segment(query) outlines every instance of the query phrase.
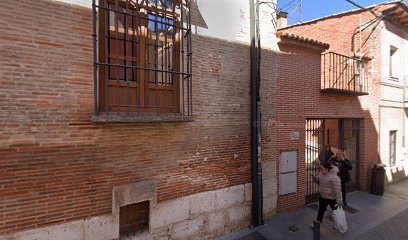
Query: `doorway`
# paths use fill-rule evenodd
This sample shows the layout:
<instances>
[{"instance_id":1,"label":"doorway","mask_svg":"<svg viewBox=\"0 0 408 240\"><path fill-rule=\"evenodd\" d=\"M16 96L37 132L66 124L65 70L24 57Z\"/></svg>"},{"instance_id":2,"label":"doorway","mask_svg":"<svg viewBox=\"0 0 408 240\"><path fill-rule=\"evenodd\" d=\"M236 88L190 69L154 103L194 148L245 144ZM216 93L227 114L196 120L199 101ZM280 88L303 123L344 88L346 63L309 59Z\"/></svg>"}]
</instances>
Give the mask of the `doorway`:
<instances>
[{"instance_id":1,"label":"doorway","mask_svg":"<svg viewBox=\"0 0 408 240\"><path fill-rule=\"evenodd\" d=\"M348 183L347 188L348 191L353 191L359 189L359 182L360 144L360 119L306 119L305 140L305 155L306 177L306 204L318 201L318 187L312 180L312 175L317 176L320 163L325 159L324 152L325 145L329 144L335 152L337 150L343 150L350 161L351 161L353 168L350 172L351 176L351 182Z\"/></svg>"}]
</instances>

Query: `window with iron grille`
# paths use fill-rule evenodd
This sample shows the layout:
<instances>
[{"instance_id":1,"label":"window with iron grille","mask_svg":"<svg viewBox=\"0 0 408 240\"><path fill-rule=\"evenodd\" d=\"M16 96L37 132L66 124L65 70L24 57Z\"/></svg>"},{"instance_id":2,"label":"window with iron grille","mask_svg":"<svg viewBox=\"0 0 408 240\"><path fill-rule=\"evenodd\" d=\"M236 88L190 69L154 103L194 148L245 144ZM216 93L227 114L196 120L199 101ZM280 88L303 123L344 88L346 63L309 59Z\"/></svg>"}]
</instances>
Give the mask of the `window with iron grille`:
<instances>
[{"instance_id":1,"label":"window with iron grille","mask_svg":"<svg viewBox=\"0 0 408 240\"><path fill-rule=\"evenodd\" d=\"M138 117L151 116L192 116L192 73L191 24L189 9L189 0L98 0L94 0L93 11L94 15L95 109L96 114Z\"/></svg>"},{"instance_id":2,"label":"window with iron grille","mask_svg":"<svg viewBox=\"0 0 408 240\"><path fill-rule=\"evenodd\" d=\"M119 226L119 231L120 237L129 237L149 230L149 201L144 201L146 202L142 202L120 207Z\"/></svg>"}]
</instances>

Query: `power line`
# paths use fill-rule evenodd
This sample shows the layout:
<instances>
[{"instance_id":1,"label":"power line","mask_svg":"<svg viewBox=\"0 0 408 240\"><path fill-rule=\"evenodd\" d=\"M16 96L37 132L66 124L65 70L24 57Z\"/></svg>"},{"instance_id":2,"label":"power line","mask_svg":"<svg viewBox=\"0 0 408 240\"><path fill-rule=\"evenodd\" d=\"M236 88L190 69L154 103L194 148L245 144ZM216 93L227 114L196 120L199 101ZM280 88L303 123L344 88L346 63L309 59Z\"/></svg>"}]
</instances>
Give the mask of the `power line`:
<instances>
[{"instance_id":1,"label":"power line","mask_svg":"<svg viewBox=\"0 0 408 240\"><path fill-rule=\"evenodd\" d=\"M353 1L349 0L346 0L346 1L355 6L361 9L366 11L370 11L375 17L379 17L372 9L368 9L358 4Z\"/></svg>"},{"instance_id":2,"label":"power line","mask_svg":"<svg viewBox=\"0 0 408 240\"><path fill-rule=\"evenodd\" d=\"M279 11L282 11L286 9L287 7L287 9L291 9L295 4L298 4L299 0L293 0L291 1L285 5L279 8Z\"/></svg>"},{"instance_id":3,"label":"power line","mask_svg":"<svg viewBox=\"0 0 408 240\"><path fill-rule=\"evenodd\" d=\"M289 12L287 13L291 14L298 12L297 13L297 19L295 19L298 23L302 22L302 0L292 0L283 6L279 8L279 11Z\"/></svg>"}]
</instances>

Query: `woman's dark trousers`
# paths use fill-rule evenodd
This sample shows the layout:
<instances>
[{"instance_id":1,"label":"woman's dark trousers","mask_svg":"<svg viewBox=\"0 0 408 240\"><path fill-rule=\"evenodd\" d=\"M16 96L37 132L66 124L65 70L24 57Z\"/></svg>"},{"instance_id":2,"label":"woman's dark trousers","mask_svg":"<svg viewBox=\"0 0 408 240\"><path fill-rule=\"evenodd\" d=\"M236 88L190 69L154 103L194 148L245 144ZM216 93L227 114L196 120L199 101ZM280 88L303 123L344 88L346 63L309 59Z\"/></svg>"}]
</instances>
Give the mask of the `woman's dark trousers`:
<instances>
[{"instance_id":1,"label":"woman's dark trousers","mask_svg":"<svg viewBox=\"0 0 408 240\"><path fill-rule=\"evenodd\" d=\"M324 214L328 205L330 206L332 210L334 210L336 209L335 204L336 206L336 200L329 199L325 199L321 197L319 197L319 207L317 219L320 222L324 221L323 220Z\"/></svg>"},{"instance_id":2,"label":"woman's dark trousers","mask_svg":"<svg viewBox=\"0 0 408 240\"><path fill-rule=\"evenodd\" d=\"M346 197L346 181L341 181L341 189L342 193L343 205L346 206L347 206Z\"/></svg>"}]
</instances>

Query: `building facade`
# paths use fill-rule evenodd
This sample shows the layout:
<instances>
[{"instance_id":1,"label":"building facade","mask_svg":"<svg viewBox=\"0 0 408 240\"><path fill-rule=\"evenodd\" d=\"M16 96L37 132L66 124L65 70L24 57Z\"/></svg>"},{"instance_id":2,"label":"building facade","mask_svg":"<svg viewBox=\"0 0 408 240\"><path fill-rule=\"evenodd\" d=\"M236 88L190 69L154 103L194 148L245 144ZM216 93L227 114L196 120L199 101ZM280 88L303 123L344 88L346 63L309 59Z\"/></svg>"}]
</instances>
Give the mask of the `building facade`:
<instances>
[{"instance_id":1,"label":"building facade","mask_svg":"<svg viewBox=\"0 0 408 240\"><path fill-rule=\"evenodd\" d=\"M250 1L121 1L95 1L94 7L91 0L69 0L9 1L0 2L2 28L0 32L1 65L0 70L1 91L0 170L0 239L181 239L214 238L250 224L252 200L250 148ZM271 158L265 157L264 171L272 173L263 177L264 219L270 219L276 212L276 179ZM275 31L271 19L274 12L267 6L261 6L263 50L267 53L277 49ZM266 79L272 78L273 59L263 61L265 69L261 75ZM229 16L225 17L225 9L229 9Z\"/></svg>"},{"instance_id":2,"label":"building facade","mask_svg":"<svg viewBox=\"0 0 408 240\"><path fill-rule=\"evenodd\" d=\"M353 85L357 83L354 79L357 62L353 59L342 55L342 61L333 61L327 62L323 60L327 55L323 53L331 46L327 44L280 30L278 34L281 40L279 44L280 49L278 73L277 80L272 92L276 116L271 121L274 130L275 142L275 150L274 157L277 163L278 189L277 214L283 213L301 208L317 200L318 192L317 185L312 182L312 175L317 175L319 164L325 160L324 149L325 145L331 145L332 148L343 149L349 157L353 165L352 181L348 186L348 190L367 190L369 172L373 164L377 163L378 159L374 149L376 149L377 133L375 124L376 110L375 106L379 93L368 82L360 89L343 88L343 83L336 86L327 87L327 81L334 79L329 77L340 73L335 69L341 69L341 63L345 61L350 63L347 70L350 74L341 78L343 82L352 82ZM326 87L322 71L327 68ZM331 59L338 53L330 53ZM303 69L297 72L292 71L297 68ZM367 83L370 89L368 94L366 88ZM367 105L371 108L363 107Z\"/></svg>"},{"instance_id":3,"label":"building facade","mask_svg":"<svg viewBox=\"0 0 408 240\"><path fill-rule=\"evenodd\" d=\"M145 1L103 0L94 2L86 0L63 0L13 1L5 0L0 3L2 29L0 29L0 78L2 89L0 96L0 239L73 239L212 239L250 225L253 201L251 177L251 129L256 123L251 122L250 0ZM344 149L351 158L354 167L350 189L367 190L371 166L379 161L379 138L383 115L378 106L384 104L379 66L383 60L373 57L385 49L371 48L371 55L356 59L326 38L314 40L317 36L295 31L296 27L276 31L273 3L264 2L256 7L259 18L259 33L262 60L260 68L261 138L259 161L262 168L263 217L265 221L277 215L303 207L315 199L317 188L311 182L310 174L316 174L324 144ZM406 47L398 37L390 38L399 50ZM342 69L349 73L338 81Z\"/></svg>"},{"instance_id":4,"label":"building facade","mask_svg":"<svg viewBox=\"0 0 408 240\"><path fill-rule=\"evenodd\" d=\"M362 103L363 109L369 109L378 133L377 149L371 151L376 151L381 163L386 166L388 182L396 181L408 176L406 157L406 126L407 120L405 103L406 93L406 80L408 73L408 52L407 48L408 40L408 28L407 24L408 8L403 2L394 2L370 6L367 11L357 10L337 14L301 24L283 28L284 31L308 37L312 36L319 40L330 44L329 51L336 52L359 59L368 59L368 65L364 67L368 70L369 86L369 94L378 94L374 104L370 102Z\"/></svg>"}]
</instances>

